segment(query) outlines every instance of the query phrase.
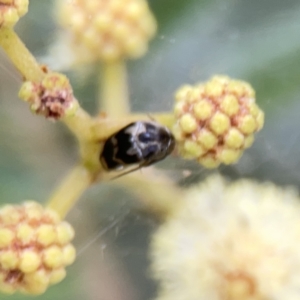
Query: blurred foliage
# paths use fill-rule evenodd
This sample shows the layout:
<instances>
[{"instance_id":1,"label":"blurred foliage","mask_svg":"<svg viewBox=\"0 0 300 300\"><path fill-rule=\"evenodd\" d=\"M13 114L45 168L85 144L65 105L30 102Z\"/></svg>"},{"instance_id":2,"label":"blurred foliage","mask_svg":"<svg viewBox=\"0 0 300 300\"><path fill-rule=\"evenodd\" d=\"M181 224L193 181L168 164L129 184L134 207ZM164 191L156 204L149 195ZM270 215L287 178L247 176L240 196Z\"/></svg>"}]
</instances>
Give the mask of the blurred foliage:
<instances>
[{"instance_id":1,"label":"blurred foliage","mask_svg":"<svg viewBox=\"0 0 300 300\"><path fill-rule=\"evenodd\" d=\"M299 116L300 104L299 69L300 55L300 2L296 0L255 0L249 1L225 0L150 0L150 5L158 19L159 31L146 56L141 60L129 62L130 93L134 110L159 111L171 109L174 91L182 84L207 80L212 74L224 74L250 82L257 92L257 102L266 112L266 125L257 138L253 147L246 152L238 164L230 167L221 167L219 171L232 178L248 177L299 186L300 172L300 120ZM130 194L109 185L100 185L89 190L69 215L69 220L76 228L77 236L76 241L80 254L76 263L69 270L67 279L36 299L92 299L115 300L122 299L138 300L151 299L155 294L155 284L148 278L147 248L150 231L156 226L152 219L136 212L138 206ZM75 141L60 124L53 124L31 114L26 105L17 99L17 92L22 80L1 51L0 53L0 99L1 103L0 156L0 203L17 202L29 198L44 201L72 165L76 162L77 152ZM31 51L38 56L43 56L54 39L56 27L52 15L53 0L30 0L30 13L23 18L17 27L18 32ZM195 163L170 158L160 165L185 186L205 177L209 173ZM97 85L96 70L92 71L87 79L68 71L79 100L89 111L93 111ZM6 297L1 295L2 300L30 299L20 295ZM190 178L183 178L182 170L191 170Z\"/></svg>"}]
</instances>

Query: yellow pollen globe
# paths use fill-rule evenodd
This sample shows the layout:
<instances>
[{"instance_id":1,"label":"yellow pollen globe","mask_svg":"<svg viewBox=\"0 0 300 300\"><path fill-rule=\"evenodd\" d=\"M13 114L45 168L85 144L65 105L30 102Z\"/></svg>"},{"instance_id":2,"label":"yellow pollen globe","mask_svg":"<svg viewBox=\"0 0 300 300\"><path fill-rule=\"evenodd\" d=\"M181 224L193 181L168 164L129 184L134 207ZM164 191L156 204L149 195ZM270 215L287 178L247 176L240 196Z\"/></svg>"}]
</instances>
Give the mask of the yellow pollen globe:
<instances>
[{"instance_id":1,"label":"yellow pollen globe","mask_svg":"<svg viewBox=\"0 0 300 300\"><path fill-rule=\"evenodd\" d=\"M148 46L148 42L154 35L156 31L156 22L149 8L146 0L76 0L72 1L60 0L57 3L57 8L58 22L64 30L63 39L68 41L70 49L76 62L91 62L99 60L106 61L112 61L120 59L133 58L138 58L146 53Z\"/></svg>"},{"instance_id":2,"label":"yellow pollen globe","mask_svg":"<svg viewBox=\"0 0 300 300\"><path fill-rule=\"evenodd\" d=\"M195 86L185 85L180 88L175 95L174 115L176 120L173 129L173 133L177 142L178 153L184 158L197 160L200 164L207 168L214 168L223 163L228 165L237 162L245 149L251 146L254 140L254 134L263 127L264 119L264 112L255 104L255 93L251 86L247 83L239 80L233 80L226 76L215 76L205 83L202 83Z\"/></svg>"},{"instance_id":3,"label":"yellow pollen globe","mask_svg":"<svg viewBox=\"0 0 300 300\"><path fill-rule=\"evenodd\" d=\"M73 263L75 259L75 249L70 242L74 236L74 231L68 223L61 221L59 216L53 211L43 207L37 203L32 201L28 201L20 205L7 205L0 209L0 292L11 294L17 291L28 294L43 294L49 285L60 282L65 276L65 267Z\"/></svg>"}]
</instances>

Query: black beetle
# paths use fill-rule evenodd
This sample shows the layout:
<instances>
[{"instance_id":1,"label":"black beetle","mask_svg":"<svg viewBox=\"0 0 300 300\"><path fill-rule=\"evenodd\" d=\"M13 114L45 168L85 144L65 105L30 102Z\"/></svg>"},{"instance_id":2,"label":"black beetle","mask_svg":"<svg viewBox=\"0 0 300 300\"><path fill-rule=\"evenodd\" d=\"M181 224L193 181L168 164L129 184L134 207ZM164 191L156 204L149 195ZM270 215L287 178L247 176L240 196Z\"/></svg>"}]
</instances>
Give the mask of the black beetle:
<instances>
[{"instance_id":1,"label":"black beetle","mask_svg":"<svg viewBox=\"0 0 300 300\"><path fill-rule=\"evenodd\" d=\"M114 170L120 170L133 165L137 165L137 167L129 171L130 172L140 168L148 166L162 160L174 150L175 144L174 136L168 128L155 122L145 121L138 121L129 124L108 138L105 143L102 151L100 155L100 161L104 168L109 171Z\"/></svg>"}]
</instances>

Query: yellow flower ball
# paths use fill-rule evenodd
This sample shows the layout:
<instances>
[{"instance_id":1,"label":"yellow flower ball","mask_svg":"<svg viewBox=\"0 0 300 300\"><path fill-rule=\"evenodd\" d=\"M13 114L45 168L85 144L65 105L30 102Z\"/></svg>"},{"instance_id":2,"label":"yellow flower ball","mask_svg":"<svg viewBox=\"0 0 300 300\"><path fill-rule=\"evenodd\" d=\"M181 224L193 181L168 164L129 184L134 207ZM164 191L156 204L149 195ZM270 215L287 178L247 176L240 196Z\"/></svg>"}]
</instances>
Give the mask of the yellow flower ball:
<instances>
[{"instance_id":1,"label":"yellow flower ball","mask_svg":"<svg viewBox=\"0 0 300 300\"><path fill-rule=\"evenodd\" d=\"M59 216L53 211L43 207L35 201L26 202L21 205L7 205L0 209L0 292L12 294L17 291L32 294L40 294L44 292L49 285L60 282L65 276L65 267L73 263L75 259L75 249L70 242L74 236L74 231L68 223L61 221Z\"/></svg>"},{"instance_id":2,"label":"yellow flower ball","mask_svg":"<svg viewBox=\"0 0 300 300\"><path fill-rule=\"evenodd\" d=\"M216 168L220 163L229 164L235 163L239 159L246 148L250 147L254 139L254 133L258 131L263 127L264 119L264 114L255 103L255 93L251 86L245 82L237 80L233 80L225 76L216 76L207 82L194 86L184 85L177 91L175 96L176 102L174 108L174 113L176 121L173 128L173 133L177 142L179 154L184 158L189 159L196 159L199 163L208 168Z\"/></svg>"},{"instance_id":3,"label":"yellow flower ball","mask_svg":"<svg viewBox=\"0 0 300 300\"><path fill-rule=\"evenodd\" d=\"M99 60L106 61L112 61L125 58L138 58L146 53L148 46L148 42L154 35L156 31L156 22L149 8L146 0L84 0L86 1L77 0L73 1L59 0L56 9L58 17L58 21L64 30L62 39L62 43L67 42L71 53L73 54L75 63L86 62L91 62Z\"/></svg>"}]
</instances>

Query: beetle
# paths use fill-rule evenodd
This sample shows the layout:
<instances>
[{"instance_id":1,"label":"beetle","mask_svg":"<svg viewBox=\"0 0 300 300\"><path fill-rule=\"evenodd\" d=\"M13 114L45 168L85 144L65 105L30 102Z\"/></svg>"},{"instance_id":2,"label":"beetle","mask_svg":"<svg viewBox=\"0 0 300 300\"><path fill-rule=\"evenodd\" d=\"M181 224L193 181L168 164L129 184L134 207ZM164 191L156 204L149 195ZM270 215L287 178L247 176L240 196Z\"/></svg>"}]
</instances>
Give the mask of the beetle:
<instances>
[{"instance_id":1,"label":"beetle","mask_svg":"<svg viewBox=\"0 0 300 300\"><path fill-rule=\"evenodd\" d=\"M167 127L163 126L156 122L152 121L137 121L128 125L109 137L104 144L100 157L100 162L107 171L126 169L125 168L136 165L136 167L124 173L126 174L137 169L151 165L166 158L174 149L175 145L175 139L172 133ZM122 172L121 176L124 175Z\"/></svg>"}]
</instances>

